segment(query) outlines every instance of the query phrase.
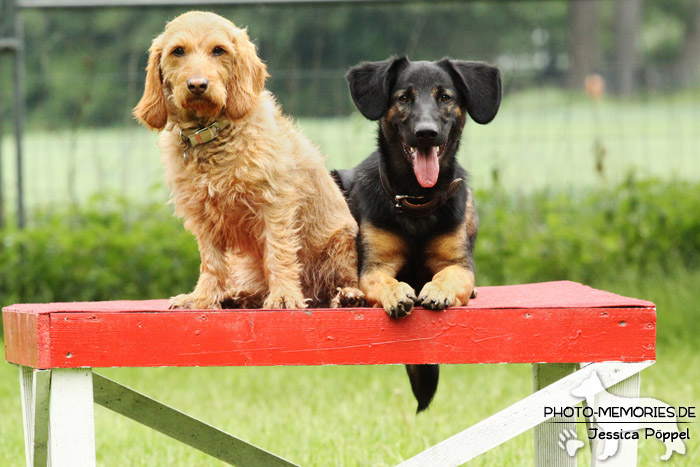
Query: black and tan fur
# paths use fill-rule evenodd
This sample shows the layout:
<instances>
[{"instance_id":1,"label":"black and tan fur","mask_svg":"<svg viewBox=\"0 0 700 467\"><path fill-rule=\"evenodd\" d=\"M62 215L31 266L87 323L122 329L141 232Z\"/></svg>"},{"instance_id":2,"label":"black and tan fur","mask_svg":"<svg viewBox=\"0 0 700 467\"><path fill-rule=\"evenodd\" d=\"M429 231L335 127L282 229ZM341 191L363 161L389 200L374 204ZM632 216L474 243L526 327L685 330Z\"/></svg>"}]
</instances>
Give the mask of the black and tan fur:
<instances>
[{"instance_id":1,"label":"black and tan fur","mask_svg":"<svg viewBox=\"0 0 700 467\"><path fill-rule=\"evenodd\" d=\"M478 226L478 218L471 191L459 181L455 191L449 191L455 179L466 179L466 172L456 159L461 134L469 115L477 123L486 124L494 118L500 105L501 82L499 69L480 63L444 59L438 62L410 62L405 56L378 62L363 63L349 70L347 77L355 105L366 118L379 121L378 149L354 169L335 172L335 177L345 192L352 212L360 227L357 244L360 262L360 287L370 304L383 307L390 316L398 318L409 314L415 305L435 310L468 304L474 290L474 264L472 254ZM406 365L419 412L428 406L437 388L438 365ZM413 204L421 204L441 196L447 198L434 209L410 211L397 209L395 195L407 195ZM424 164L422 169L415 167L421 157L426 161L439 161Z\"/></svg>"}]
</instances>

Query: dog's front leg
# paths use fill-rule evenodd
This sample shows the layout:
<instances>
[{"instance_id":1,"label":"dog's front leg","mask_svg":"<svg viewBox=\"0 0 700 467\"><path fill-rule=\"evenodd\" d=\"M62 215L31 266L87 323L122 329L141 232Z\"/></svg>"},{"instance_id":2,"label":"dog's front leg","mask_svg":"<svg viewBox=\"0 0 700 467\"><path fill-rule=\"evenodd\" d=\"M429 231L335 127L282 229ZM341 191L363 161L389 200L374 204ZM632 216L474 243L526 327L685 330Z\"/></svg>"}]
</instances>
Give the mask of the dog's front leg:
<instances>
[{"instance_id":1,"label":"dog's front leg","mask_svg":"<svg viewBox=\"0 0 700 467\"><path fill-rule=\"evenodd\" d=\"M467 238L466 229L463 227L458 229L453 233L444 234L432 240L426 250L426 265L434 275L431 281L426 284L418 295L418 301L423 307L431 309L443 309L450 306L467 306L474 289L475 279L473 269L473 262L471 258L471 250L468 246L469 239Z\"/></svg>"},{"instance_id":2,"label":"dog's front leg","mask_svg":"<svg viewBox=\"0 0 700 467\"><path fill-rule=\"evenodd\" d=\"M269 290L269 295L263 304L264 308L277 309L306 308L307 304L302 292L300 279L301 267L298 260L298 251L300 247L298 232L295 227L296 217L294 213L290 213L288 203L278 203L264 208L263 217L265 224L263 233L264 237L263 269Z\"/></svg>"},{"instance_id":3,"label":"dog's front leg","mask_svg":"<svg viewBox=\"0 0 700 467\"><path fill-rule=\"evenodd\" d=\"M220 309L223 298L228 268L224 251L224 246L217 242L212 235L197 233L198 243L201 258L200 275L196 286L192 293L179 295L171 298L169 304L171 309Z\"/></svg>"},{"instance_id":4,"label":"dog's front leg","mask_svg":"<svg viewBox=\"0 0 700 467\"><path fill-rule=\"evenodd\" d=\"M332 278L324 278L324 282L331 286L336 286L335 293L329 304L330 308L347 307L361 307L366 305L364 294L359 290L358 269L358 261L356 245L357 226L352 218L348 218L348 225L340 229L332 235L323 253L326 257L325 261L330 265L328 274L332 274ZM329 290L330 294L333 295L333 290Z\"/></svg>"},{"instance_id":5,"label":"dog's front leg","mask_svg":"<svg viewBox=\"0 0 700 467\"><path fill-rule=\"evenodd\" d=\"M401 317L410 313L413 308L416 298L414 289L405 282L399 282L395 277L406 262L407 247L402 238L395 234L385 230L377 228L367 222L363 222L360 228L360 245L363 259L360 274L360 288L370 305L374 306L378 304L392 317Z\"/></svg>"}]
</instances>

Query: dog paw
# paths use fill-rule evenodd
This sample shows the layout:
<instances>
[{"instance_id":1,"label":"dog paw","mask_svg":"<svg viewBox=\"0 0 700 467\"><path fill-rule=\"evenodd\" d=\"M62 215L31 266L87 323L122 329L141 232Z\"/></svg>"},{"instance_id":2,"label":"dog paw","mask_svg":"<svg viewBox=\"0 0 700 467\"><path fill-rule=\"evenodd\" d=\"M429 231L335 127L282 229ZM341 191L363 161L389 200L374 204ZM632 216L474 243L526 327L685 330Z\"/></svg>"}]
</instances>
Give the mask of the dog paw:
<instances>
[{"instance_id":1,"label":"dog paw","mask_svg":"<svg viewBox=\"0 0 700 467\"><path fill-rule=\"evenodd\" d=\"M359 289L352 287L346 287L342 288L338 287L336 296L331 300L330 305L331 308L344 308L365 307L367 303L364 293Z\"/></svg>"},{"instance_id":2,"label":"dog paw","mask_svg":"<svg viewBox=\"0 0 700 467\"><path fill-rule=\"evenodd\" d=\"M265 296L260 292L251 292L235 288L230 288L224 292L221 303L221 307L224 309L257 309L262 307Z\"/></svg>"},{"instance_id":3,"label":"dog paw","mask_svg":"<svg viewBox=\"0 0 700 467\"><path fill-rule=\"evenodd\" d=\"M256 309L262 307L263 300L260 295L241 293L225 295L221 303L222 309Z\"/></svg>"},{"instance_id":4,"label":"dog paw","mask_svg":"<svg viewBox=\"0 0 700 467\"><path fill-rule=\"evenodd\" d=\"M383 293L381 299L381 303L387 313L394 318L402 317L408 315L412 310L416 299L415 292L409 285L403 282L399 282L387 288Z\"/></svg>"},{"instance_id":5,"label":"dog paw","mask_svg":"<svg viewBox=\"0 0 700 467\"><path fill-rule=\"evenodd\" d=\"M280 292L272 292L264 302L263 304L263 308L268 309L302 309L307 307L307 301L300 292L290 291L282 291Z\"/></svg>"},{"instance_id":6,"label":"dog paw","mask_svg":"<svg viewBox=\"0 0 700 467\"><path fill-rule=\"evenodd\" d=\"M217 300L212 300L208 297L203 297L192 294L180 294L169 299L169 309L220 309L222 304Z\"/></svg>"},{"instance_id":7,"label":"dog paw","mask_svg":"<svg viewBox=\"0 0 700 467\"><path fill-rule=\"evenodd\" d=\"M439 285L433 282L427 282L419 294L419 297L417 303L425 308L433 310L442 310L456 303L456 297L455 293L446 290Z\"/></svg>"}]
</instances>

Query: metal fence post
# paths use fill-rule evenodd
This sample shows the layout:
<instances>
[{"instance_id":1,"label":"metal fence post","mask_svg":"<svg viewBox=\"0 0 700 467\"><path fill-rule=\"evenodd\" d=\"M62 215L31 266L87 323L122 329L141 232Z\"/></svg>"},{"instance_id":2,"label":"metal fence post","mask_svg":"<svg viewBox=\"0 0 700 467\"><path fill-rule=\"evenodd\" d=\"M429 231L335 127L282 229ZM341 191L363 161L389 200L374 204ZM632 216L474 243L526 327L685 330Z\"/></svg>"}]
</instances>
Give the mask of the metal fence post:
<instances>
[{"instance_id":1,"label":"metal fence post","mask_svg":"<svg viewBox=\"0 0 700 467\"><path fill-rule=\"evenodd\" d=\"M23 181L23 134L25 119L25 107L24 84L25 74L23 24L23 19L21 11L17 7L16 0L11 0L10 2L13 8L14 18L14 34L16 41L14 78L15 77L14 89L15 115L16 161L17 179L17 224L20 229L24 228L25 224L24 198Z\"/></svg>"},{"instance_id":2,"label":"metal fence post","mask_svg":"<svg viewBox=\"0 0 700 467\"><path fill-rule=\"evenodd\" d=\"M7 50L12 50L12 42L9 36L9 24L12 24L6 19L10 17L9 12L6 4L3 1L0 5L0 83L3 75L3 66L4 52ZM3 143L3 118L0 118L0 228L4 227L4 212L5 208L4 199L4 186L2 145ZM0 115L5 115L5 111L3 97L0 93Z\"/></svg>"},{"instance_id":3,"label":"metal fence post","mask_svg":"<svg viewBox=\"0 0 700 467\"><path fill-rule=\"evenodd\" d=\"M25 225L25 219L23 180L23 137L25 114L24 77L24 59L23 26L21 14L16 0L9 0L2 3L2 16L3 20L0 24L0 53L8 51L14 55L13 85L14 99L14 133L16 148L17 204L17 226L22 229ZM4 224L4 203L2 177L2 171L0 166L0 226ZM2 134L2 128L0 128L0 145ZM3 163L0 153L0 165Z\"/></svg>"}]
</instances>

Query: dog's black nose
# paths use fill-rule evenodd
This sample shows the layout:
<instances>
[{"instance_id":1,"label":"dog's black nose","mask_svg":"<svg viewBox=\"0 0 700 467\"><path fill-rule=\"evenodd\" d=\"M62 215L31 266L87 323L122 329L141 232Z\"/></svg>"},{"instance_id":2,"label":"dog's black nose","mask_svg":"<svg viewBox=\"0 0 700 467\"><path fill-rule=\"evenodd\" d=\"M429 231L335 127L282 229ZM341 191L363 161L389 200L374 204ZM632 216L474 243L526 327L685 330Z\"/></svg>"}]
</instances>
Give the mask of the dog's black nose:
<instances>
[{"instance_id":1,"label":"dog's black nose","mask_svg":"<svg viewBox=\"0 0 700 467\"><path fill-rule=\"evenodd\" d=\"M187 81L187 86L189 91L194 94L201 94L205 92L208 86L208 80L205 78L192 78Z\"/></svg>"},{"instance_id":2,"label":"dog's black nose","mask_svg":"<svg viewBox=\"0 0 700 467\"><path fill-rule=\"evenodd\" d=\"M430 123L424 123L416 125L414 133L416 137L420 142L429 143L435 140L438 135L438 128L436 124Z\"/></svg>"}]
</instances>

